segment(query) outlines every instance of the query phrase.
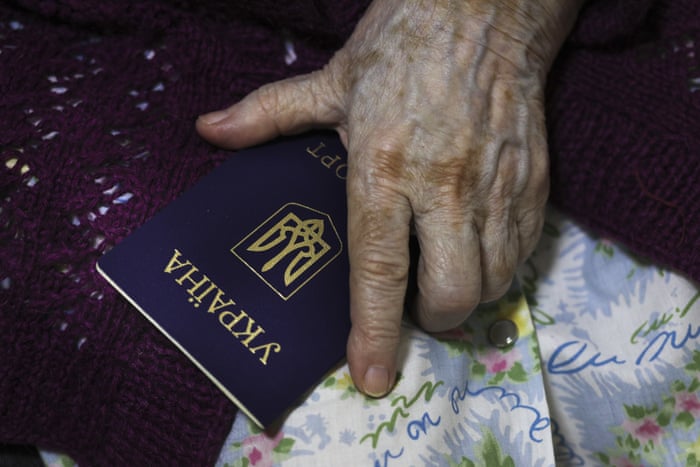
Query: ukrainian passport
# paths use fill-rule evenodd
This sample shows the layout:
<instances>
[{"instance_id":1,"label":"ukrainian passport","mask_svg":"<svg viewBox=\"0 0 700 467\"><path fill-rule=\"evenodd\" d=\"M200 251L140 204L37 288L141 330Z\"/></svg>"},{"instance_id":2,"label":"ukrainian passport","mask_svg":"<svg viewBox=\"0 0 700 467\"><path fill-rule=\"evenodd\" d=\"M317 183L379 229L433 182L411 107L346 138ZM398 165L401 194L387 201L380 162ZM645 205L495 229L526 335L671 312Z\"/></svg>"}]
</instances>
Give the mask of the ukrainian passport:
<instances>
[{"instance_id":1,"label":"ukrainian passport","mask_svg":"<svg viewBox=\"0 0 700 467\"><path fill-rule=\"evenodd\" d=\"M344 357L349 327L349 304L345 182L347 170L345 150L336 135L324 132L289 138L236 153L98 260L98 271L261 428L274 422Z\"/></svg>"}]
</instances>

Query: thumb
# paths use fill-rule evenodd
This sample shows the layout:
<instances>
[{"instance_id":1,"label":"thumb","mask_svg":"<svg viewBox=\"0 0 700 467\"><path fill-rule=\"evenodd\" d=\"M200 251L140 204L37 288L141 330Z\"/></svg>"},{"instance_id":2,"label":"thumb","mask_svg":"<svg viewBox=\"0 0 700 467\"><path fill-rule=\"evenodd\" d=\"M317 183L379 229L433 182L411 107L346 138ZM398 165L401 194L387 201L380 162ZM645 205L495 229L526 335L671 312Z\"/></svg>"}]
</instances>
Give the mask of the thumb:
<instances>
[{"instance_id":1,"label":"thumb","mask_svg":"<svg viewBox=\"0 0 700 467\"><path fill-rule=\"evenodd\" d=\"M249 94L241 101L226 109L201 115L196 123L197 130L203 138L216 145L227 148L236 149L261 143L281 135L299 133L315 126L334 127L342 118L342 112L339 105L335 105L331 98L337 94L328 82L326 70L320 70L315 72L265 85Z\"/></svg>"}]
</instances>

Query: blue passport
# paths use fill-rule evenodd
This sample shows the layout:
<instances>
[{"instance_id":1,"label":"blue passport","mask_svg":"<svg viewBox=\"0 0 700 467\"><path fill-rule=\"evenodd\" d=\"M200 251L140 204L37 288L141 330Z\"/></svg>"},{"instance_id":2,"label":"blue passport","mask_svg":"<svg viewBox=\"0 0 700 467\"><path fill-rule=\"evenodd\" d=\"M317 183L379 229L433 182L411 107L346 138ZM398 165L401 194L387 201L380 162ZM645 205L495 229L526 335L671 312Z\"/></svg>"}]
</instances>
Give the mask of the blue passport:
<instances>
[{"instance_id":1,"label":"blue passport","mask_svg":"<svg viewBox=\"0 0 700 467\"><path fill-rule=\"evenodd\" d=\"M349 315L348 262L346 244L346 152L336 135L328 133L312 133L237 152L105 255L98 262L98 271L163 333L261 428L273 423L343 358L350 326Z\"/></svg>"}]
</instances>

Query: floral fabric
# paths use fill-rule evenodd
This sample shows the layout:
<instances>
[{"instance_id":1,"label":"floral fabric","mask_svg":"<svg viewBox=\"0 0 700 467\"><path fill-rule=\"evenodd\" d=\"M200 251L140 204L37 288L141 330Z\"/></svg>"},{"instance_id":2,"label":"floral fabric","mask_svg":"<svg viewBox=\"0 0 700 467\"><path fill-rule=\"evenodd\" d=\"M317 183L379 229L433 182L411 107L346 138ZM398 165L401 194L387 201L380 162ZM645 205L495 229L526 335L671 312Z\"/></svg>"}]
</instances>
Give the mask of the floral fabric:
<instances>
[{"instance_id":1,"label":"floral fabric","mask_svg":"<svg viewBox=\"0 0 700 467\"><path fill-rule=\"evenodd\" d=\"M238 416L218 462L218 466L317 466L340 465L395 466L552 466L608 465L621 466L700 465L700 352L700 293L697 286L680 276L635 258L614 244L592 236L555 211L550 211L543 238L530 260L520 268L517 283L503 300L481 306L462 328L433 336L405 323L401 351L401 375L394 391L384 399L370 399L354 391L346 365L328 376L287 418L279 429L268 434L258 431L242 414ZM506 318L517 324L520 339L510 348L500 349L490 343L486 334L492 322Z\"/></svg>"}]
</instances>

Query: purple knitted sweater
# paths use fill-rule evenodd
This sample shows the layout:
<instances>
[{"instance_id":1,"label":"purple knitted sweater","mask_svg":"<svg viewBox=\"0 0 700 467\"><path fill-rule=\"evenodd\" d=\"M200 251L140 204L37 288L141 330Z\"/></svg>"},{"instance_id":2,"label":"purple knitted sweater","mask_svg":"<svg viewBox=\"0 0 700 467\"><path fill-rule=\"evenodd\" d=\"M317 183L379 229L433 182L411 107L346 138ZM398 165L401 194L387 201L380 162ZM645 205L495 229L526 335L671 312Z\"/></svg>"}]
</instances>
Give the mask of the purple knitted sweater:
<instances>
[{"instance_id":1,"label":"purple knitted sweater","mask_svg":"<svg viewBox=\"0 0 700 467\"><path fill-rule=\"evenodd\" d=\"M316 69L340 47L369 1L365 0L235 1L146 0L17 0L0 6L0 330L0 443L29 443L65 452L83 465L205 465L213 463L230 428L235 408L212 384L95 273L95 260L221 161L226 154L202 142L192 127L197 115L229 104L263 83ZM695 0L603 0L590 2L549 77L548 101L553 202L581 222L628 245L634 251L700 281L700 91L700 61L694 50L700 45L700 16Z\"/></svg>"}]
</instances>

